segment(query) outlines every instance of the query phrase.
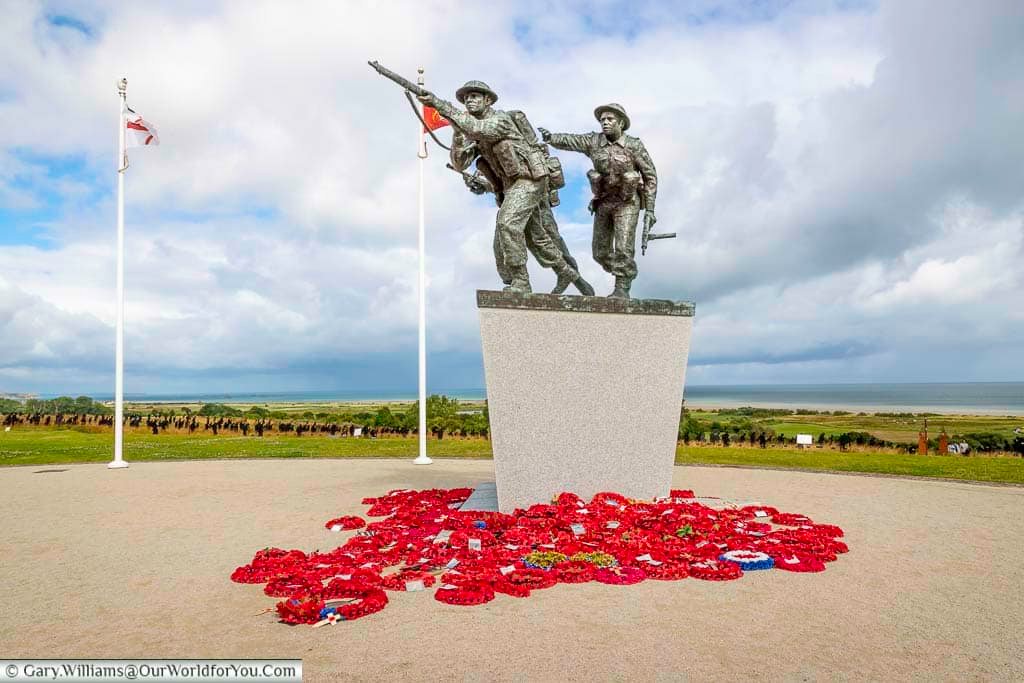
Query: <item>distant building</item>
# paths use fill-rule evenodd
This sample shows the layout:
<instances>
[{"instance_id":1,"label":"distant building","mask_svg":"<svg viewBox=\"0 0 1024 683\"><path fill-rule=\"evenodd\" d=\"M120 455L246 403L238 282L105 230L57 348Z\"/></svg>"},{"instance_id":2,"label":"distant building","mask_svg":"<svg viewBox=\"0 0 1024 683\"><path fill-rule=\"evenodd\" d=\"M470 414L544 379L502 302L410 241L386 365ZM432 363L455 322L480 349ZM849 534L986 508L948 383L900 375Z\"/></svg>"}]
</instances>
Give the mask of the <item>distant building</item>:
<instances>
[{"instance_id":1,"label":"distant building","mask_svg":"<svg viewBox=\"0 0 1024 683\"><path fill-rule=\"evenodd\" d=\"M38 394L14 393L8 393L0 392L0 399L15 400L23 403L31 399L38 399Z\"/></svg>"}]
</instances>

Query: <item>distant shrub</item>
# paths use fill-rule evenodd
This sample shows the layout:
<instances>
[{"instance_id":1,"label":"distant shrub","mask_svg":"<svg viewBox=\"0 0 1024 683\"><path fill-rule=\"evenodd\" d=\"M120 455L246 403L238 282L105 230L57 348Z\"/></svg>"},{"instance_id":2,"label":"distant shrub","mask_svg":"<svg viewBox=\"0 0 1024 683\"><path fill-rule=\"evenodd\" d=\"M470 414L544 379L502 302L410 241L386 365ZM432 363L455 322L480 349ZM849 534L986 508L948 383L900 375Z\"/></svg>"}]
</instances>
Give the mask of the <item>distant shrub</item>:
<instances>
[{"instance_id":1,"label":"distant shrub","mask_svg":"<svg viewBox=\"0 0 1024 683\"><path fill-rule=\"evenodd\" d=\"M49 400L31 399L27 400L24 405L12 412L26 412L30 413L68 415L72 414L85 415L113 415L113 409L95 401L87 396L81 396L74 398L63 396Z\"/></svg>"},{"instance_id":2,"label":"distant shrub","mask_svg":"<svg viewBox=\"0 0 1024 683\"><path fill-rule=\"evenodd\" d=\"M989 432L966 433L961 437L956 437L952 440L959 441L966 441L973 450L984 452L988 452L1006 449L1007 443L1001 435Z\"/></svg>"},{"instance_id":3,"label":"distant shrub","mask_svg":"<svg viewBox=\"0 0 1024 683\"><path fill-rule=\"evenodd\" d=\"M199 416L220 417L228 417L243 416L242 411L223 404L215 403L202 404L198 414Z\"/></svg>"},{"instance_id":4,"label":"distant shrub","mask_svg":"<svg viewBox=\"0 0 1024 683\"><path fill-rule=\"evenodd\" d=\"M759 418L785 416L792 415L794 411L788 409L758 408L747 406L743 407L719 410L718 413L721 416L735 416Z\"/></svg>"},{"instance_id":5,"label":"distant shrub","mask_svg":"<svg viewBox=\"0 0 1024 683\"><path fill-rule=\"evenodd\" d=\"M737 434L749 431L753 428L753 423L751 419L745 416L741 416L734 419L730 420L726 427L729 431Z\"/></svg>"},{"instance_id":6,"label":"distant shrub","mask_svg":"<svg viewBox=\"0 0 1024 683\"><path fill-rule=\"evenodd\" d=\"M861 446L867 445L876 446L886 444L867 432L845 432L834 438L834 442L839 444L840 449L844 450L851 445L855 444Z\"/></svg>"},{"instance_id":7,"label":"distant shrub","mask_svg":"<svg viewBox=\"0 0 1024 683\"><path fill-rule=\"evenodd\" d=\"M678 430L678 438L684 440L687 444L691 439L699 441L703 432L705 431L706 427L704 423L688 414L685 414L680 422Z\"/></svg>"}]
</instances>

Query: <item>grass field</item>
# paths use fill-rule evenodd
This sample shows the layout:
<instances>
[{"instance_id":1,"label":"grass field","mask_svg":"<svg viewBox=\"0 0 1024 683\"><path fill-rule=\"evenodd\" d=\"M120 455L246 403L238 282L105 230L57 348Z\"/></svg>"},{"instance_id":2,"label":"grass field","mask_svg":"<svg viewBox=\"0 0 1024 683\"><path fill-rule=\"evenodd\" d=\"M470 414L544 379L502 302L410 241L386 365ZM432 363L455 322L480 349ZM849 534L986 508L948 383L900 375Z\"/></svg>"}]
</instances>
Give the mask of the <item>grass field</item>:
<instances>
[{"instance_id":1,"label":"grass field","mask_svg":"<svg viewBox=\"0 0 1024 683\"><path fill-rule=\"evenodd\" d=\"M867 414L833 415L829 414L807 415L794 414L767 418L746 418L735 415L728 411L705 411L693 410L690 414L705 423L716 421L724 425L746 419L757 429L767 429L792 437L799 433L808 433L817 438L819 434L838 435L847 432L867 432L880 439L905 443L917 443L918 433L924 426L925 417L898 417ZM950 436L973 433L992 433L1012 440L1015 428L1024 428L1024 416L943 415L927 417L929 437L935 438L943 428Z\"/></svg>"},{"instance_id":2,"label":"grass field","mask_svg":"<svg viewBox=\"0 0 1024 683\"><path fill-rule=\"evenodd\" d=\"M128 461L253 458L380 457L416 457L418 445L416 438L333 438L321 436L270 435L258 437L169 434L152 435L146 432L138 431L125 434L124 458ZM62 429L29 429L0 432L0 464L7 465L107 462L112 459L113 433L89 428L66 428ZM430 454L446 457L490 457L490 442L480 439L430 440Z\"/></svg>"},{"instance_id":3,"label":"grass field","mask_svg":"<svg viewBox=\"0 0 1024 683\"><path fill-rule=\"evenodd\" d=\"M836 450L699 446L678 446L676 458L677 464L705 464L802 469L904 475L1024 484L1024 459L1003 457L922 456L862 451L840 452ZM262 438L255 437L172 434L153 435L141 430L126 433L124 458L130 462L226 458L263 458L416 457L417 442L416 438L332 438L321 436L269 435ZM112 435L110 431L88 428L31 428L0 432L0 465L52 465L74 463L105 463L112 459ZM431 439L427 449L432 457L491 458L490 442L482 439L446 439L440 441Z\"/></svg>"},{"instance_id":4,"label":"grass field","mask_svg":"<svg viewBox=\"0 0 1024 683\"><path fill-rule=\"evenodd\" d=\"M832 471L958 479L976 481L1024 484L1024 459L1008 457L921 456L863 451L842 452L825 449L775 449L681 446L677 449L676 464L708 464Z\"/></svg>"}]
</instances>

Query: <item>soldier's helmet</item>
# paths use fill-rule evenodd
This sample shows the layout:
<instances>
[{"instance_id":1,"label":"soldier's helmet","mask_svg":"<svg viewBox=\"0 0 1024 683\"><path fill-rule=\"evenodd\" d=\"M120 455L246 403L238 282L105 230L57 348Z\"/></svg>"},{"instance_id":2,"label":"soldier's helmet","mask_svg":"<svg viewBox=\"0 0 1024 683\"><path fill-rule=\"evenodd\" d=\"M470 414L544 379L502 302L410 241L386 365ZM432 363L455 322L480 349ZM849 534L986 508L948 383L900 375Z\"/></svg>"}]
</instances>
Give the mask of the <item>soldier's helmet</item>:
<instances>
[{"instance_id":1,"label":"soldier's helmet","mask_svg":"<svg viewBox=\"0 0 1024 683\"><path fill-rule=\"evenodd\" d=\"M617 115L623 121L623 131L627 130L630 126L630 120L621 104L614 103L598 106L594 111L595 118L599 120L602 113L606 111L609 111Z\"/></svg>"},{"instance_id":2,"label":"soldier's helmet","mask_svg":"<svg viewBox=\"0 0 1024 683\"><path fill-rule=\"evenodd\" d=\"M480 92L490 96L495 103L498 98L497 94L484 82L477 80L470 80L456 91L456 98L460 103L464 103L466 95L471 92Z\"/></svg>"}]
</instances>

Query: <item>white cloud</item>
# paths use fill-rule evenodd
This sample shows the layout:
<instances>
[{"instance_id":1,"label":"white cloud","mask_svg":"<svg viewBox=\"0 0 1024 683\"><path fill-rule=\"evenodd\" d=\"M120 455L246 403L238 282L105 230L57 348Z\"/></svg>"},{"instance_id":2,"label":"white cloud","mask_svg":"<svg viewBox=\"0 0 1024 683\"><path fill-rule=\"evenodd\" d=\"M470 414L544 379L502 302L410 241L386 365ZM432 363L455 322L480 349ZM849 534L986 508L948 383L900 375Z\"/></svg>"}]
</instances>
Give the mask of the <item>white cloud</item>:
<instances>
[{"instance_id":1,"label":"white cloud","mask_svg":"<svg viewBox=\"0 0 1024 683\"><path fill-rule=\"evenodd\" d=\"M822 379L930 378L932 363L958 362L964 378L1015 379L1024 371L1019 360L990 361L985 349L1012 349L1024 330L1019 300L1024 139L1017 134L1024 107L1020 7L1012 1L980 4L887 2L876 11L839 11L814 3L797 3L768 20L755 20L760 9L729 5L729 21L684 22L717 3L638 4L625 22L612 5L500 4L422 7L421 1L357 6L309 2L300 17L290 5L272 2L179 5L17 3L6 8L0 43L0 208L26 210L41 200L33 191L45 177L45 156L83 159L84 171L51 179L65 215L46 224L57 249L0 245L0 306L38 313L61 331L16 343L4 339L3 374L14 387L51 382L43 357L69 358L68 383L92 381L108 372L113 338L113 176L117 77L128 75L130 104L161 128L161 148L133 151L127 182L129 358L158 385L161 367L173 372L286 372L289 367L369 353L413 352L416 334L416 174L412 118L399 88L375 75L365 62L373 58L409 76L425 64L428 84L449 97L464 80L482 77L500 92L500 106L526 110L534 124L567 131L591 130L593 106L606 101L623 102L659 168L658 230L679 232L678 240L655 243L641 261L634 295L698 300L695 365L688 381ZM470 195L436 152L427 162L430 349L471 355L479 350L474 289L499 287L492 260L493 201ZM558 214L566 240L600 293L611 280L591 259L585 202L567 193ZM93 35L47 25L46 15L64 12L94 27ZM582 155L560 154L570 176L577 179L590 164ZM551 286L554 277L531 264L536 290ZM76 353L66 353L74 329L81 333ZM43 159L39 167L24 161L24 151Z\"/></svg>"},{"instance_id":2,"label":"white cloud","mask_svg":"<svg viewBox=\"0 0 1024 683\"><path fill-rule=\"evenodd\" d=\"M99 320L87 314L70 312L60 309L39 297L32 295L0 276L0 357L4 368L13 368L39 366L46 368L74 368L79 365L88 366L98 361L98 357L106 348L102 342L107 332Z\"/></svg>"}]
</instances>

